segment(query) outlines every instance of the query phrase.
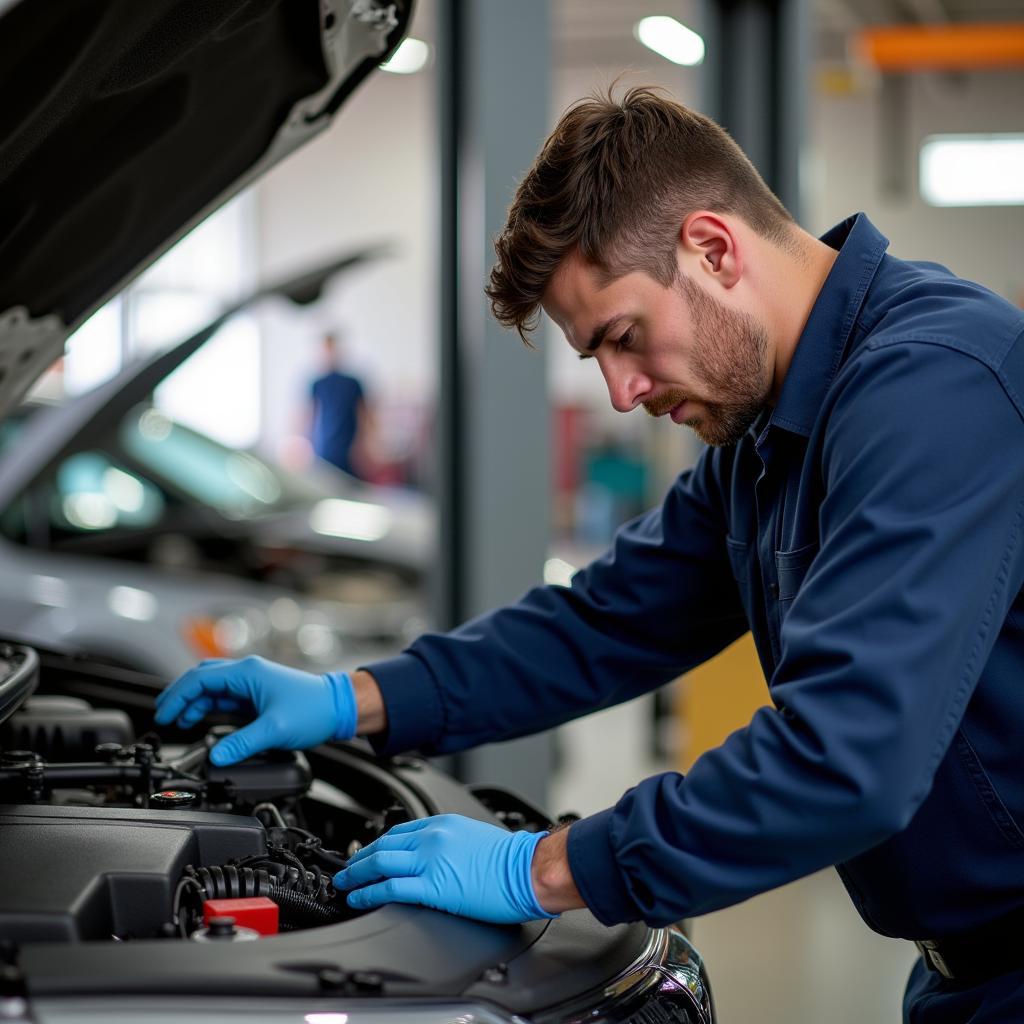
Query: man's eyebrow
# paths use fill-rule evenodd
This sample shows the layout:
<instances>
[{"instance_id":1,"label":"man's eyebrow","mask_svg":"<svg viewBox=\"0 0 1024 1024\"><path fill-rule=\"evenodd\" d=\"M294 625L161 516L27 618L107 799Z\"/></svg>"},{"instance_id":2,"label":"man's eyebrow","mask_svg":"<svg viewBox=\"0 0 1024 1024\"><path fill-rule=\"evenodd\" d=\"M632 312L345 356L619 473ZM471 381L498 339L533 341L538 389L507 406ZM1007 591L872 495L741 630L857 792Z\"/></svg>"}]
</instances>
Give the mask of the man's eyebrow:
<instances>
[{"instance_id":1,"label":"man's eyebrow","mask_svg":"<svg viewBox=\"0 0 1024 1024\"><path fill-rule=\"evenodd\" d=\"M592 358L592 354L600 345L609 331L618 321L622 319L622 314L616 314L603 322L596 328L591 338L587 344L585 352L580 354L579 359L585 359Z\"/></svg>"}]
</instances>

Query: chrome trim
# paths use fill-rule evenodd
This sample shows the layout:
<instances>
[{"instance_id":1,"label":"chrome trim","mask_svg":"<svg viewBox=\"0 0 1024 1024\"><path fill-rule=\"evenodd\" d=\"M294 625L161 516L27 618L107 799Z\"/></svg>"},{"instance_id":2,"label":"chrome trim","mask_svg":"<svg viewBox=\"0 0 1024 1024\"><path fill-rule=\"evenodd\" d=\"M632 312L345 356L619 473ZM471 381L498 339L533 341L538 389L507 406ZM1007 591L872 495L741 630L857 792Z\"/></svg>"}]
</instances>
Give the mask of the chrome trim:
<instances>
[{"instance_id":1,"label":"chrome trim","mask_svg":"<svg viewBox=\"0 0 1024 1024\"><path fill-rule=\"evenodd\" d=\"M633 1021L658 1020L648 1009L655 1000L671 1003L677 1012L683 1007L694 1024L714 1024L715 1016L710 987L700 954L680 930L672 928L653 930L645 948L632 964L599 990L593 990L568 1002L551 1007L531 1017L538 1024L629 1024Z\"/></svg>"},{"instance_id":2,"label":"chrome trim","mask_svg":"<svg viewBox=\"0 0 1024 1024\"><path fill-rule=\"evenodd\" d=\"M681 930L671 928L666 930L668 937L668 948L665 956L657 968L660 973L685 989L689 992L702 1016L701 1021L705 1020L710 1024L714 1023L714 1006L709 983L701 955Z\"/></svg>"},{"instance_id":3,"label":"chrome trim","mask_svg":"<svg viewBox=\"0 0 1024 1024\"><path fill-rule=\"evenodd\" d=\"M603 988L603 996L607 999L618 999L643 983L651 970L661 965L668 949L668 939L667 930L651 930L648 942L643 951L631 965Z\"/></svg>"}]
</instances>

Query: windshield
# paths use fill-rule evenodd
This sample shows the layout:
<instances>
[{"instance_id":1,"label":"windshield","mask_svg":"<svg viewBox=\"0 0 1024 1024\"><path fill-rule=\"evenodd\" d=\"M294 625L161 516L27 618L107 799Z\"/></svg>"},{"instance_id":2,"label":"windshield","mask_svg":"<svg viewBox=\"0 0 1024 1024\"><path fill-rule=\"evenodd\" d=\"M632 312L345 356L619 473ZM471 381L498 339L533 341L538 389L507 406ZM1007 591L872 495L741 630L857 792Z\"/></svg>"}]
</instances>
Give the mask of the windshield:
<instances>
[{"instance_id":1,"label":"windshield","mask_svg":"<svg viewBox=\"0 0 1024 1024\"><path fill-rule=\"evenodd\" d=\"M214 507L230 518L240 518L258 513L304 505L335 495L312 480L303 479L265 462L249 452L234 450L173 420L158 409L144 404L133 410L122 421L119 440L126 452L154 473L200 502Z\"/></svg>"}]
</instances>

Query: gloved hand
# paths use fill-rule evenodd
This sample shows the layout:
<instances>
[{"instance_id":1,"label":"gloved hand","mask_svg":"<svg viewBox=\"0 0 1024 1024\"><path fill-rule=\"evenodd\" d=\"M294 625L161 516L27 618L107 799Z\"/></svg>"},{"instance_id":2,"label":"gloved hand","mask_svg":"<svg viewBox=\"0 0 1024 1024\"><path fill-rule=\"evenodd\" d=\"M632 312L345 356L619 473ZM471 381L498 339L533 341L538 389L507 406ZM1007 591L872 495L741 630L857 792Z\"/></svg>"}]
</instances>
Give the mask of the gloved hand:
<instances>
[{"instance_id":1,"label":"gloved hand","mask_svg":"<svg viewBox=\"0 0 1024 1024\"><path fill-rule=\"evenodd\" d=\"M531 883L531 864L536 846L548 833L515 832L460 815L447 814L400 824L350 857L347 867L334 876L334 885L340 890L353 889L346 900L353 908L368 909L392 902L420 904L451 913L496 923L512 923L556 917L539 906Z\"/></svg>"},{"instance_id":2,"label":"gloved hand","mask_svg":"<svg viewBox=\"0 0 1024 1024\"><path fill-rule=\"evenodd\" d=\"M212 659L199 663L164 690L157 699L155 719L159 725L175 721L184 729L198 722L211 711L232 712L256 711L257 719L215 744L209 755L214 765L230 765L268 749L303 749L334 739L350 739L356 734L357 710L353 684L346 673L329 673L319 676L287 667L254 655L240 660Z\"/></svg>"}]
</instances>

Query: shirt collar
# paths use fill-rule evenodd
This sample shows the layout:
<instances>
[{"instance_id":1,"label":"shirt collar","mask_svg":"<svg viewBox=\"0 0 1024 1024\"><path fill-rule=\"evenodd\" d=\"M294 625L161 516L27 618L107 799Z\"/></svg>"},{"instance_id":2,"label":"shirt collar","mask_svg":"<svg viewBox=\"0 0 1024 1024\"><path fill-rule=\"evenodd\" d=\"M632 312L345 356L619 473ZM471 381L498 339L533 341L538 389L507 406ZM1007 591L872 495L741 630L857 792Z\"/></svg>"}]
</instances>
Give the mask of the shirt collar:
<instances>
[{"instance_id":1,"label":"shirt collar","mask_svg":"<svg viewBox=\"0 0 1024 1024\"><path fill-rule=\"evenodd\" d=\"M825 395L842 361L842 357L865 296L889 243L862 212L848 218L821 236L821 241L838 250L838 255L818 295L797 345L777 405L771 415L770 424L806 436L810 435Z\"/></svg>"}]
</instances>

